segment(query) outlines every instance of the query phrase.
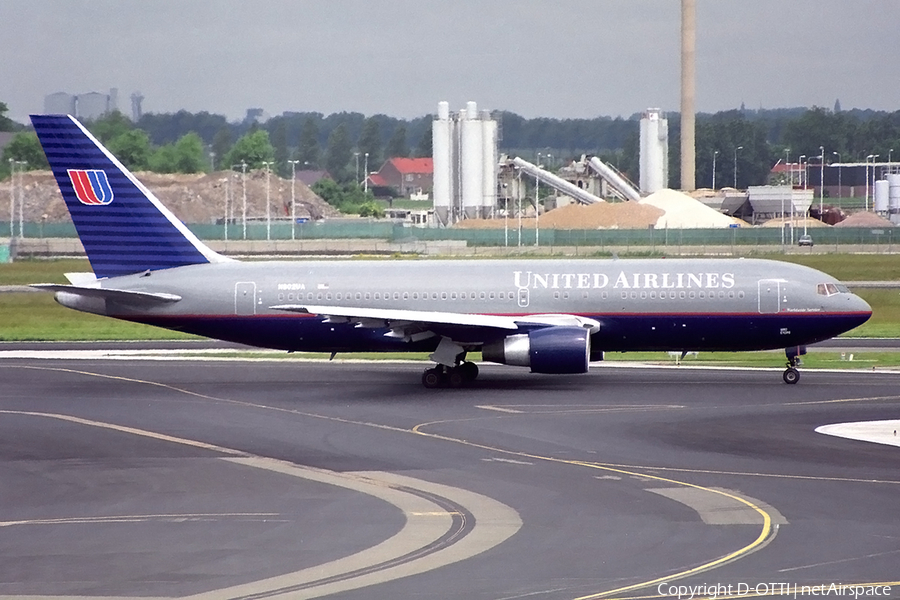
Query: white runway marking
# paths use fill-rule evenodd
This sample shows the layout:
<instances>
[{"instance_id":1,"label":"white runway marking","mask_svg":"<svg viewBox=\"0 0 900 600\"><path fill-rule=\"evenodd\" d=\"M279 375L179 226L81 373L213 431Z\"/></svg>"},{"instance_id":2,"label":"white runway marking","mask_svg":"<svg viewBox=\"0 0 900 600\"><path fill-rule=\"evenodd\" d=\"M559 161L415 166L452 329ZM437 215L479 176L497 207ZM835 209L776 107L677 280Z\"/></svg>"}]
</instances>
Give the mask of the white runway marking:
<instances>
[{"instance_id":1,"label":"white runway marking","mask_svg":"<svg viewBox=\"0 0 900 600\"><path fill-rule=\"evenodd\" d=\"M825 425L814 429L817 433L850 439L900 447L900 420L884 420L882 421L854 422Z\"/></svg>"}]
</instances>

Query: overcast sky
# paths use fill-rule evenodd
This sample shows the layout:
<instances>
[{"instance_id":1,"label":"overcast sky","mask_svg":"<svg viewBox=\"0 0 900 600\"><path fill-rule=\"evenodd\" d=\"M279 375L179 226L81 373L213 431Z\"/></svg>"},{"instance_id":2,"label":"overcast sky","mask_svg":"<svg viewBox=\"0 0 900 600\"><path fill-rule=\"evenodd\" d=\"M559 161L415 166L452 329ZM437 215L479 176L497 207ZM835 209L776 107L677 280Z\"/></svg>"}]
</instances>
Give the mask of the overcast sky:
<instances>
[{"instance_id":1,"label":"overcast sky","mask_svg":"<svg viewBox=\"0 0 900 600\"><path fill-rule=\"evenodd\" d=\"M435 112L437 101L448 100L454 110L475 99L483 109L506 109L528 117L627 116L651 106L678 111L680 77L680 2L676 0L317 0L223 1L1 0L0 9L0 100L9 104L11 117L23 123L29 113L43 111L43 96L58 91L81 93L119 88L119 107L129 115L131 92L142 91L144 112L209 111L240 119L248 107L261 107L273 116L286 111L357 112L409 118ZM711 112L739 107L832 106L838 98L843 108L900 109L900 61L896 56L900 31L900 0L698 0L697 110Z\"/></svg>"}]
</instances>

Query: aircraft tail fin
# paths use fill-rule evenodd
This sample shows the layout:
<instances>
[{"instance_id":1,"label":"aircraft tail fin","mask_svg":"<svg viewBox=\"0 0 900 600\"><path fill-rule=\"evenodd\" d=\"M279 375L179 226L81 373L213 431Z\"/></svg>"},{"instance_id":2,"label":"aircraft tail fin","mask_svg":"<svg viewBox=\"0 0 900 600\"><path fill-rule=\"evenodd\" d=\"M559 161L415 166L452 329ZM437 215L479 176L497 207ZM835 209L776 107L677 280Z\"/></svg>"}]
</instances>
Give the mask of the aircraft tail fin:
<instances>
[{"instance_id":1,"label":"aircraft tail fin","mask_svg":"<svg viewBox=\"0 0 900 600\"><path fill-rule=\"evenodd\" d=\"M31 119L96 277L102 278L195 264L230 261L206 246L176 217L76 119L68 115L32 115Z\"/></svg>"}]
</instances>

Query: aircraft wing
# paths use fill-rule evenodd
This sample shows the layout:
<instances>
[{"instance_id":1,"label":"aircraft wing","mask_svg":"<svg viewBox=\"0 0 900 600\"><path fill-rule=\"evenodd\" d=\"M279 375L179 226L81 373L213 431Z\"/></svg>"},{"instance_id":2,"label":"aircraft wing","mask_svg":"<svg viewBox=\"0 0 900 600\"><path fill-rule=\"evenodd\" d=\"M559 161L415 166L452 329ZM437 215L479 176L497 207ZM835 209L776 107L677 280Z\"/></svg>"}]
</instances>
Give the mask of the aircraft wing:
<instances>
[{"instance_id":1,"label":"aircraft wing","mask_svg":"<svg viewBox=\"0 0 900 600\"><path fill-rule=\"evenodd\" d=\"M310 305L275 305L270 309L325 316L330 323L356 323L358 327L381 328L390 328L389 336L415 340L433 336L432 329L437 328L444 330L448 327L482 328L512 331L533 327L572 326L582 327L596 333L599 329L601 324L592 319L568 314L543 314L516 316L492 315L430 311Z\"/></svg>"},{"instance_id":2,"label":"aircraft wing","mask_svg":"<svg viewBox=\"0 0 900 600\"><path fill-rule=\"evenodd\" d=\"M108 299L127 304L136 305L151 305L171 303L182 300L181 296L165 293L154 293L128 290L110 289L91 286L52 284L33 284L29 286L41 290L70 293L81 296Z\"/></svg>"}]
</instances>

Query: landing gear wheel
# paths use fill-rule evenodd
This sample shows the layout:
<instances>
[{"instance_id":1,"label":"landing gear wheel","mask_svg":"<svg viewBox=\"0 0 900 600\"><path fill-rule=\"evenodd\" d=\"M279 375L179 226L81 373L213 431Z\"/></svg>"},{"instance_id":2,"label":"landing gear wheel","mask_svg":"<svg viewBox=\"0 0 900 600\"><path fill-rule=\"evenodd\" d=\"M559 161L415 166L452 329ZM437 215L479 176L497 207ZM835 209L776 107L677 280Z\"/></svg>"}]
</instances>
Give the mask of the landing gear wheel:
<instances>
[{"instance_id":1,"label":"landing gear wheel","mask_svg":"<svg viewBox=\"0 0 900 600\"><path fill-rule=\"evenodd\" d=\"M443 374L439 372L439 370L435 368L430 368L425 370L422 376L422 383L425 388L432 389L441 387L443 380Z\"/></svg>"},{"instance_id":2,"label":"landing gear wheel","mask_svg":"<svg viewBox=\"0 0 900 600\"><path fill-rule=\"evenodd\" d=\"M464 372L459 368L453 368L448 371L447 377L447 382L450 388L457 388L461 387L465 384L466 380Z\"/></svg>"},{"instance_id":3,"label":"landing gear wheel","mask_svg":"<svg viewBox=\"0 0 900 600\"><path fill-rule=\"evenodd\" d=\"M471 362L463 362L457 369L462 373L465 380L468 381L474 381L478 377L479 371L478 367L475 363Z\"/></svg>"},{"instance_id":4,"label":"landing gear wheel","mask_svg":"<svg viewBox=\"0 0 900 600\"><path fill-rule=\"evenodd\" d=\"M789 367L784 371L783 375L783 379L786 384L795 384L799 381L800 377L800 373L797 369L793 367Z\"/></svg>"}]
</instances>

